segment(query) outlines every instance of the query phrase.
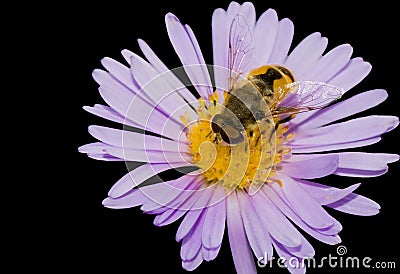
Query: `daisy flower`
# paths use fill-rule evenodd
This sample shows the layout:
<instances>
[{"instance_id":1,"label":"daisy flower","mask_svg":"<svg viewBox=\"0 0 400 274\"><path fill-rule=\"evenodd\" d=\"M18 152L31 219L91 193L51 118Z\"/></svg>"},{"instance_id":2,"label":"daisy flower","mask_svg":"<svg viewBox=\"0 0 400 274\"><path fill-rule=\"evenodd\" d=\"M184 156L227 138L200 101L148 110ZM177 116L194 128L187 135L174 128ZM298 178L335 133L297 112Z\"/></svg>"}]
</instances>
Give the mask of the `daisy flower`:
<instances>
[{"instance_id":1,"label":"daisy flower","mask_svg":"<svg viewBox=\"0 0 400 274\"><path fill-rule=\"evenodd\" d=\"M182 242L181 251L182 265L185 270L194 270L204 261L210 261L217 257L226 229L235 266L238 273L256 273L256 262L267 263L276 251L278 256L286 259L285 265L291 273L305 273L306 269L288 263L291 258L300 259L314 256L314 249L303 234L307 234L322 242L332 245L340 243L341 224L326 211L326 207L351 214L366 216L378 214L380 207L377 203L354 192L360 184L355 184L343 189L323 185L309 180L332 175L355 177L374 177L388 172L387 164L398 160L400 156L393 154L334 151L362 147L379 142L382 134L393 130L398 124L398 117L375 115L347 120L343 119L378 105L388 97L387 92L380 89L370 90L321 109L298 113L286 121L273 118L273 127L268 122L254 129L245 128L243 135L244 141L236 145L229 145L220 140L220 135L230 131L229 125L218 124L220 132L213 130L213 117L222 112L227 101L232 63L232 33L241 37L237 42L251 41L251 47L243 46L233 53L242 54L239 58L243 76L260 74L266 65L280 66L283 76L299 81L313 81L337 87L346 92L359 83L371 71L371 65L358 57L352 59L352 48L349 44L340 45L325 53L328 41L318 33L310 34L290 52L294 29L293 22L286 18L279 20L276 12L270 8L257 19L253 4L232 2L226 10L218 9L213 12L212 21L213 66L207 66L194 33L188 25L183 25L174 14L167 14L165 19L169 38L184 67L171 71L142 39L138 41L145 59L130 51L123 49L122 54L128 66L109 58L101 59L105 70L95 69L92 76L100 86L99 91L106 104L83 108L93 114L124 125L124 130L92 125L88 132L99 141L79 147L79 151L97 160L136 162L143 163L124 176L112 187L103 203L105 207L117 209L140 206L145 213L155 214L154 225L163 226L182 219L175 238ZM170 169L183 172L176 179L161 183L157 176ZM177 75L184 71L198 95L194 95ZM259 191L249 192L255 182ZM283 100L280 107L288 107ZM246 53L251 50L251 59Z\"/></svg>"}]
</instances>

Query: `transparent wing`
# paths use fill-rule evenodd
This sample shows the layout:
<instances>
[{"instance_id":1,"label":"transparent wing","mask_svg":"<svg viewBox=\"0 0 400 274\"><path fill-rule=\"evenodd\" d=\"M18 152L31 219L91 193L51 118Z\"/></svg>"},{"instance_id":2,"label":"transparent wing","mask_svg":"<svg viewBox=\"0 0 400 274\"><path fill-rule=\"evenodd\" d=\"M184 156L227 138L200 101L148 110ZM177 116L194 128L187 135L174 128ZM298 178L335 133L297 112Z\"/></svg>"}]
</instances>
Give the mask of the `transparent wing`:
<instances>
[{"instance_id":1,"label":"transparent wing","mask_svg":"<svg viewBox=\"0 0 400 274\"><path fill-rule=\"evenodd\" d=\"M273 111L273 115L289 115L301 112L320 109L325 107L342 96L344 92L342 88L321 82L311 81L300 81L288 84L276 91L276 98L277 104Z\"/></svg>"},{"instance_id":2,"label":"transparent wing","mask_svg":"<svg viewBox=\"0 0 400 274\"><path fill-rule=\"evenodd\" d=\"M253 39L252 32L244 16L238 13L233 19L230 27L229 38L228 60L229 72L228 86L228 90L232 89L235 83L243 73L246 67L250 62L253 54L254 48L254 43Z\"/></svg>"}]
</instances>

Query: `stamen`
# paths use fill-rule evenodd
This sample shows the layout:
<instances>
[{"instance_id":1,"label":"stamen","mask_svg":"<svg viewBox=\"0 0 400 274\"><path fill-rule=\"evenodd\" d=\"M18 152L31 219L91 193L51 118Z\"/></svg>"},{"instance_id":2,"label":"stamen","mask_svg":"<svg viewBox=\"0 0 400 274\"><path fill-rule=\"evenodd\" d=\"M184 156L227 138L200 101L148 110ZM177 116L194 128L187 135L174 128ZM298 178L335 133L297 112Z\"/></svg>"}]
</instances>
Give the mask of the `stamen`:
<instances>
[{"instance_id":1,"label":"stamen","mask_svg":"<svg viewBox=\"0 0 400 274\"><path fill-rule=\"evenodd\" d=\"M252 184L259 185L277 180L273 178L279 168L279 163L284 159L283 155L290 155L291 150L285 146L289 136L293 136L293 134L284 135L290 128L286 125L280 125L275 129L272 123L260 122L254 127L247 129L245 133L245 140L239 144L231 146L223 142L218 141L216 134L211 130L211 120L213 116L221 111L221 107L218 103L218 92L213 92L206 101L200 97L197 112L199 115L197 122L191 124L187 133L187 137L189 142L189 151L192 155L193 163L199 167L208 184L221 184L228 189L246 189ZM180 119L187 124L188 119L185 116ZM282 182L277 182L282 186ZM228 95L225 91L224 96Z\"/></svg>"}]
</instances>

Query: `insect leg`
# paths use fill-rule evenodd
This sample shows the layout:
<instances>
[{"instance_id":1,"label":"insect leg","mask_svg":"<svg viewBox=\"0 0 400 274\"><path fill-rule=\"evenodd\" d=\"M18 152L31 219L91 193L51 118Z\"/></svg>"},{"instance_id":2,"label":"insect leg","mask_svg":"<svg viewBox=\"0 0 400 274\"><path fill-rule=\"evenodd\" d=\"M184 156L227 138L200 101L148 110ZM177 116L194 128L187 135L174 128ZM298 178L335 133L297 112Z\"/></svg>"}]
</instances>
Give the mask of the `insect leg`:
<instances>
[{"instance_id":1,"label":"insect leg","mask_svg":"<svg viewBox=\"0 0 400 274\"><path fill-rule=\"evenodd\" d=\"M290 115L282 119L277 121L275 124L275 126L272 131L270 136L269 141L271 140L272 136L276 131L278 129L279 125L290 121L291 120L296 116L294 115Z\"/></svg>"}]
</instances>

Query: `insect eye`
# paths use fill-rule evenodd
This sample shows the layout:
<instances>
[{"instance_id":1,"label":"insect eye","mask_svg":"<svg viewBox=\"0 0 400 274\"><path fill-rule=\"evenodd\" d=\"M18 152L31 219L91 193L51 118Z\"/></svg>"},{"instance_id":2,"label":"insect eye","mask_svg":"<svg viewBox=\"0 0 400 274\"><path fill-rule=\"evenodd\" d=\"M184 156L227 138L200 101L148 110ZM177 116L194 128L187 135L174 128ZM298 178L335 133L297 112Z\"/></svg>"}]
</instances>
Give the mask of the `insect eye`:
<instances>
[{"instance_id":1,"label":"insect eye","mask_svg":"<svg viewBox=\"0 0 400 274\"><path fill-rule=\"evenodd\" d=\"M218 114L214 116L211 122L211 128L214 133L219 133L221 131L221 127L225 126L224 125L223 121L219 114Z\"/></svg>"},{"instance_id":2,"label":"insect eye","mask_svg":"<svg viewBox=\"0 0 400 274\"><path fill-rule=\"evenodd\" d=\"M243 135L240 131L235 128L230 126L225 126L220 132L222 139L227 143L231 145L235 145L240 143L244 140L244 136Z\"/></svg>"}]
</instances>

